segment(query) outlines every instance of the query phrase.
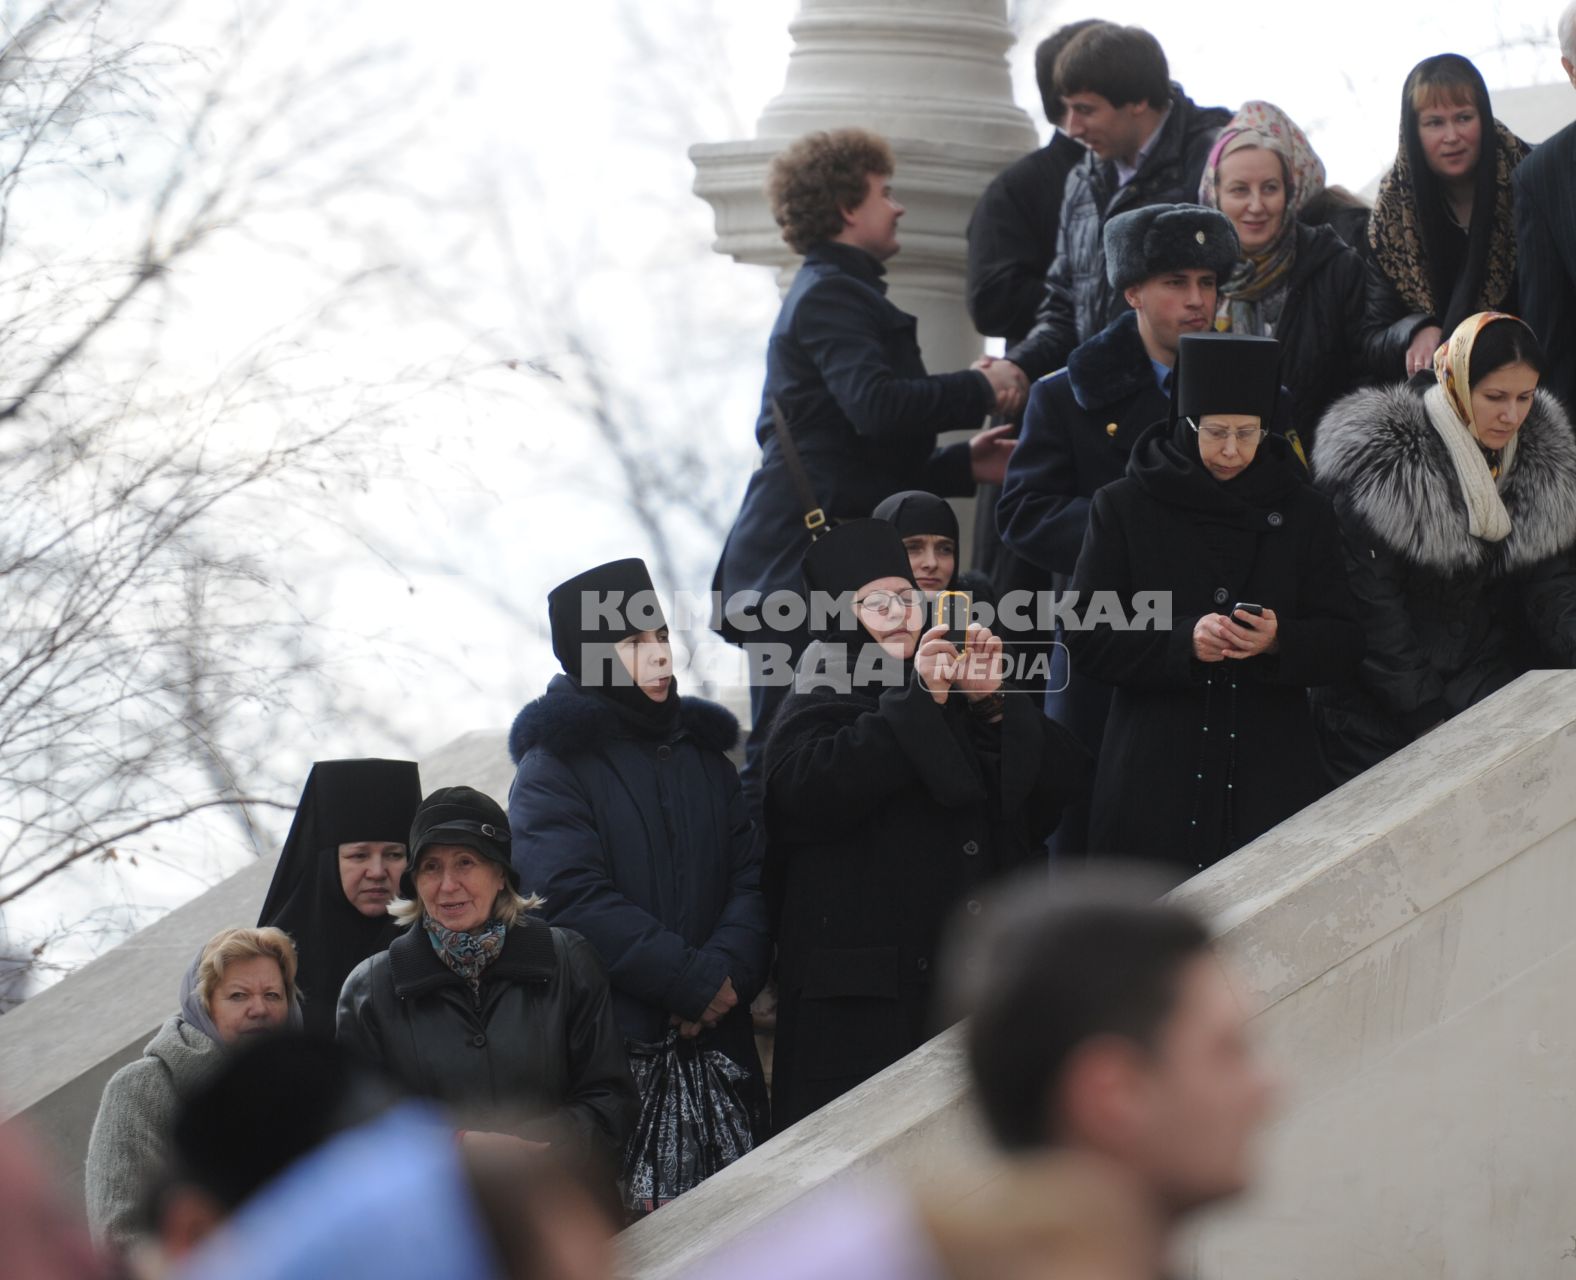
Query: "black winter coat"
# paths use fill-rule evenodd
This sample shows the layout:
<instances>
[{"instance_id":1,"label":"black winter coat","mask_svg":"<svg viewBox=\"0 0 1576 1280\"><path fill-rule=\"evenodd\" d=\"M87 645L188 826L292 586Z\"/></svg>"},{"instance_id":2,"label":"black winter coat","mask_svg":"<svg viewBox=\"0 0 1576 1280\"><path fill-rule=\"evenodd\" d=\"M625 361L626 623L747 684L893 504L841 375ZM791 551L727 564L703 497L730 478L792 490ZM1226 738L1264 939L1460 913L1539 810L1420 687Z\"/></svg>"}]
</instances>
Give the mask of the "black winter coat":
<instances>
[{"instance_id":1,"label":"black winter coat","mask_svg":"<svg viewBox=\"0 0 1576 1280\"><path fill-rule=\"evenodd\" d=\"M1115 161L1102 161L1092 153L1068 175L1062 207L1056 255L1049 269L1035 327L1023 341L1008 350L1007 357L1034 379L1063 367L1074 348L1103 329L1127 307L1121 292L1114 289L1107 279L1102 230L1109 218L1136 208L1164 203L1196 203L1204 164L1220 130L1231 120L1231 112L1223 108L1200 108L1187 98L1180 85L1173 84L1173 109L1160 130L1160 137L1131 182L1119 189Z\"/></svg>"},{"instance_id":2,"label":"black winter coat","mask_svg":"<svg viewBox=\"0 0 1576 1280\"><path fill-rule=\"evenodd\" d=\"M1366 367L1377 378L1389 382L1404 378L1406 371L1406 352L1417 333L1426 326L1442 324L1440 316L1416 311L1397 289L1376 258L1370 256L1366 262L1365 300L1362 336ZM1516 287L1513 282L1504 295L1487 308L1516 314L1518 306Z\"/></svg>"},{"instance_id":3,"label":"black winter coat","mask_svg":"<svg viewBox=\"0 0 1576 1280\"><path fill-rule=\"evenodd\" d=\"M810 539L803 522L805 511L774 438L770 402L776 396L788 421L818 503L831 520L866 517L889 493L918 488L944 497L969 495L974 489L967 442L937 448L937 433L980 427L996 401L988 381L978 369L928 376L921 357L914 319L886 298L883 268L870 254L843 244L824 243L811 248L786 295L768 344L766 380L755 434L762 447L762 465L751 477L712 583L725 601L737 591L801 590L801 561ZM773 638L768 634L734 630L724 621L718 629L731 642Z\"/></svg>"},{"instance_id":4,"label":"black winter coat","mask_svg":"<svg viewBox=\"0 0 1576 1280\"><path fill-rule=\"evenodd\" d=\"M778 930L779 1009L773 1069L774 1123L784 1129L917 1047L931 1031L931 995L940 935L949 917L961 906L978 913L982 886L1005 871L1043 858L1043 842L1067 800L1087 781L1088 757L1065 730L1044 718L1028 697L1006 695L1004 719L996 726L981 724L956 694L943 708L915 680L903 687L863 692L793 691L783 703L767 744L765 806L768 837L768 886Z\"/></svg>"},{"instance_id":5,"label":"black winter coat","mask_svg":"<svg viewBox=\"0 0 1576 1280\"><path fill-rule=\"evenodd\" d=\"M967 306L976 328L983 335L1004 337L1009 346L1021 341L1032 328L1045 290L1045 278L1055 254L1061 207L1068 175L1088 154L1083 146L1058 130L1048 144L1019 159L995 177L980 198L968 224Z\"/></svg>"},{"instance_id":6,"label":"black winter coat","mask_svg":"<svg viewBox=\"0 0 1576 1280\"><path fill-rule=\"evenodd\" d=\"M578 936L526 915L508 931L503 950L483 972L478 996L437 956L420 921L351 972L340 995L335 1038L410 1093L448 1104L462 1126L510 1133L530 1140L560 1143L608 1161L616 1157L636 1118L638 1102L612 1011L606 979L591 947Z\"/></svg>"},{"instance_id":7,"label":"black winter coat","mask_svg":"<svg viewBox=\"0 0 1576 1280\"><path fill-rule=\"evenodd\" d=\"M1127 312L1073 352L1066 369L1032 387L1020 440L1010 461L997 515L1004 543L1022 558L1048 572L1056 589L1067 587L1085 541L1090 503L1097 491L1125 475L1133 443L1169 414L1169 396L1159 388L1133 312ZM1098 757L1111 691L1079 663L1068 664L1063 649L1052 654L1052 677L1045 700L1046 713L1070 729ZM1070 813L1056 839L1058 851L1087 849L1087 820L1082 805ZM1282 430L1291 417L1290 400L1283 391L1273 429Z\"/></svg>"},{"instance_id":8,"label":"black winter coat","mask_svg":"<svg viewBox=\"0 0 1576 1280\"><path fill-rule=\"evenodd\" d=\"M1274 335L1282 345L1281 377L1292 398L1292 420L1305 450L1311 451L1320 419L1331 403L1365 382L1364 352L1361 338L1365 301L1366 272L1363 259L1330 228L1297 225L1295 261L1279 324Z\"/></svg>"},{"instance_id":9,"label":"black winter coat","mask_svg":"<svg viewBox=\"0 0 1576 1280\"><path fill-rule=\"evenodd\" d=\"M1190 429L1158 425L1135 446L1127 476L1096 494L1073 585L1084 608L1096 592L1112 592L1125 614L1140 591L1170 592L1170 629L1096 626L1066 634L1073 667L1114 686L1094 791L1091 849L1157 860L1184 879L1242 846L1324 794L1331 786L1320 763L1306 689L1350 676L1362 654L1362 631L1340 557L1339 533L1328 499L1313 489L1285 439L1267 438L1251 468L1229 483L1219 483L1202 467ZM1193 655L1193 627L1204 614L1229 612L1237 602L1258 603L1277 613L1278 653L1205 664Z\"/></svg>"},{"instance_id":10,"label":"black winter coat","mask_svg":"<svg viewBox=\"0 0 1576 1280\"><path fill-rule=\"evenodd\" d=\"M1558 401L1541 389L1517 437L1517 454L1499 489L1514 531L1499 544L1471 537L1459 481L1443 441L1431 425L1419 390L1404 385L1359 392L1333 406L1323 422L1314 461L1316 483L1333 498L1345 540L1345 557L1367 635L1367 655L1353 679L1315 693L1314 708L1326 757L1335 776L1344 782L1534 667L1576 666L1576 441Z\"/></svg>"},{"instance_id":11,"label":"black winter coat","mask_svg":"<svg viewBox=\"0 0 1576 1280\"><path fill-rule=\"evenodd\" d=\"M608 702L561 674L515 718L508 746L518 769L509 799L514 864L525 886L545 898L544 914L553 924L573 929L591 943L608 972L616 1019L625 1038L646 1043L662 1039L673 1013L693 1022L730 977L740 1003L707 1040L759 1077L749 1005L765 980L770 944L765 902L760 889L761 849L727 751L738 741L738 723L731 713L712 702L685 696L677 723L665 734L632 725Z\"/></svg>"},{"instance_id":12,"label":"black winter coat","mask_svg":"<svg viewBox=\"0 0 1576 1280\"><path fill-rule=\"evenodd\" d=\"M1576 237L1571 230L1576 224L1576 126L1573 122L1536 147L1513 172L1518 253L1518 287L1522 318L1531 326L1545 350L1553 357L1545 386L1561 400L1568 412L1576 411Z\"/></svg>"}]
</instances>

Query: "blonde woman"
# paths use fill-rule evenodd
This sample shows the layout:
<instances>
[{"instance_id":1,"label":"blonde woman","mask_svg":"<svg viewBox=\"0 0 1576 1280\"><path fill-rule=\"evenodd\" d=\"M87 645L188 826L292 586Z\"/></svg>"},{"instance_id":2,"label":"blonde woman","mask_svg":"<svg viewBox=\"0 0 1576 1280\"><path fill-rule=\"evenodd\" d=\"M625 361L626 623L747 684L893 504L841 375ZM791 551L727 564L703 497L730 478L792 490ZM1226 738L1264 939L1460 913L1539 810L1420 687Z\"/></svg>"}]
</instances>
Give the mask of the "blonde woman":
<instances>
[{"instance_id":1,"label":"blonde woman","mask_svg":"<svg viewBox=\"0 0 1576 1280\"><path fill-rule=\"evenodd\" d=\"M182 981L179 1012L169 1018L136 1060L120 1069L107 1084L90 1138L86 1166L86 1203L91 1226L98 1241L123 1251L140 1234L138 1220L154 1180L161 1171L176 1110L183 1099L215 1068L221 1048L253 1035L300 1025L296 951L289 937L277 928L226 928L202 947Z\"/></svg>"},{"instance_id":2,"label":"blonde woman","mask_svg":"<svg viewBox=\"0 0 1576 1280\"><path fill-rule=\"evenodd\" d=\"M418 809L410 835L410 860L391 914L408 928L388 948L353 969L340 995L336 1036L406 1091L445 1102L478 1141L497 1134L569 1148L596 1157L615 1157L634 1121L637 1103L603 968L584 938L529 915L542 901L521 895L519 873L511 866L508 816L492 798L463 785L433 792Z\"/></svg>"}]
</instances>

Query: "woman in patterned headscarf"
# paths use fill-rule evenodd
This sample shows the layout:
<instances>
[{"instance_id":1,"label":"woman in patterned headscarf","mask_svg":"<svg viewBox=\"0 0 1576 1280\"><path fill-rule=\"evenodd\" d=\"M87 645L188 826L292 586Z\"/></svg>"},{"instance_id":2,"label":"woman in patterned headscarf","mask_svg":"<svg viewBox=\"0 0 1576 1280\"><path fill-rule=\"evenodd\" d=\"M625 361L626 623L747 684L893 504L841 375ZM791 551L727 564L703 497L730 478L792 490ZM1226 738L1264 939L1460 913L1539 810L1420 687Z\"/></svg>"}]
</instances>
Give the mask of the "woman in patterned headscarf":
<instances>
[{"instance_id":1,"label":"woman in patterned headscarf","mask_svg":"<svg viewBox=\"0 0 1576 1280\"><path fill-rule=\"evenodd\" d=\"M1516 312L1516 249L1511 178L1530 148L1494 118L1486 84L1472 62L1457 54L1440 54L1421 61L1408 76L1403 93L1401 139L1395 163L1382 182L1369 230L1371 248L1364 332L1369 364L1378 375L1390 380L1428 370L1439 343L1472 314L1487 310Z\"/></svg>"},{"instance_id":2,"label":"woman in patterned headscarf","mask_svg":"<svg viewBox=\"0 0 1576 1280\"><path fill-rule=\"evenodd\" d=\"M1282 381L1293 397L1293 424L1303 449L1311 450L1316 426L1329 404L1356 387L1361 371L1360 327L1364 304L1365 279L1362 259L1330 226L1310 226L1304 217L1312 204L1326 193L1324 167L1300 129L1278 108L1264 101L1246 103L1217 138L1202 174L1200 203L1219 209L1233 222L1244 256L1218 290L1216 330L1278 339L1283 350Z\"/></svg>"},{"instance_id":3,"label":"woman in patterned headscarf","mask_svg":"<svg viewBox=\"0 0 1576 1280\"><path fill-rule=\"evenodd\" d=\"M1313 460L1315 483L1330 494L1343 529L1348 573L1367 634L1367 654L1352 683L1314 690L1313 703L1325 758L1339 782L1348 779L1535 667L1576 666L1576 452L1570 423L1555 397L1537 386L1547 361L1526 324L1499 312L1469 315L1436 354L1433 368L1406 384L1360 392L1334 405L1323 421Z\"/></svg>"}]
</instances>

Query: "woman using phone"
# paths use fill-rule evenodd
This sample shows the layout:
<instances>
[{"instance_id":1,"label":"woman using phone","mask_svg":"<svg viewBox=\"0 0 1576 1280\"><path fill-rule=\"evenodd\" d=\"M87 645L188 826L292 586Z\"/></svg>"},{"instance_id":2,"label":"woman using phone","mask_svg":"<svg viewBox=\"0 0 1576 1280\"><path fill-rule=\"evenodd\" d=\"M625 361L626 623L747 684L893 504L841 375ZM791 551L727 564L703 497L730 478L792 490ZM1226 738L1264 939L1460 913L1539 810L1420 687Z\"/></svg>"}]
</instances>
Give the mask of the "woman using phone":
<instances>
[{"instance_id":1,"label":"woman using phone","mask_svg":"<svg viewBox=\"0 0 1576 1280\"><path fill-rule=\"evenodd\" d=\"M866 519L842 523L812 545L804 559L804 581L815 602L844 601L845 608L828 612L773 725L766 752L767 893L776 926L780 999L773 1069L773 1117L780 1131L916 1048L934 1029L929 1018L935 959L943 924L959 906L978 914L984 885L1002 872L1044 856L1043 840L1087 775L1087 756L1028 696L1000 692L1000 640L978 624L968 629L969 661L963 661L942 627L926 627L926 606L899 534L885 521Z\"/></svg>"},{"instance_id":2,"label":"woman using phone","mask_svg":"<svg viewBox=\"0 0 1576 1280\"><path fill-rule=\"evenodd\" d=\"M1263 430L1278 396L1279 349L1271 338L1204 333L1180 339L1171 421L1157 424L1135 443L1126 476L1097 492L1073 582L1081 606L1099 592L1120 606L1122 617L1108 623L1098 611L1085 612L1086 626L1066 633L1073 667L1115 688L1094 787L1090 849L1166 862L1182 880L1224 857L1324 794L1330 785L1320 762L1306 696L1308 687L1349 679L1362 655L1362 632L1340 554L1339 531L1328 499L1313 489L1286 441ZM1120 626L1144 592L1165 594L1170 612L1141 627Z\"/></svg>"},{"instance_id":3,"label":"woman using phone","mask_svg":"<svg viewBox=\"0 0 1576 1280\"><path fill-rule=\"evenodd\" d=\"M1431 371L1407 384L1362 392L1331 407L1314 454L1315 483L1331 495L1345 536L1346 560L1368 636L1368 656L1349 678L1315 694L1315 714L1326 759L1339 781L1352 777L1534 667L1576 666L1576 439L1558 400L1538 386L1547 361L1530 328L1512 316L1486 312L1466 318L1438 353Z\"/></svg>"}]
</instances>

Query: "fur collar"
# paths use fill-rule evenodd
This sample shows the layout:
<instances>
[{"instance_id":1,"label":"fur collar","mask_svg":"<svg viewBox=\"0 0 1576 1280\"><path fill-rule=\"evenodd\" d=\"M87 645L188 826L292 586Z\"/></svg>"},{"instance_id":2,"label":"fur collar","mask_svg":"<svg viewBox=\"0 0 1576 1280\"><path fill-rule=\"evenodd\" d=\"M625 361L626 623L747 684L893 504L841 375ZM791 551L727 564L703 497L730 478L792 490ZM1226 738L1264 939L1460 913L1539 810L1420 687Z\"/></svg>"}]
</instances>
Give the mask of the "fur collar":
<instances>
[{"instance_id":1,"label":"fur collar","mask_svg":"<svg viewBox=\"0 0 1576 1280\"><path fill-rule=\"evenodd\" d=\"M1075 400L1086 412L1100 410L1156 385L1154 369L1139 333L1136 313L1128 311L1080 345L1069 355L1066 371Z\"/></svg>"},{"instance_id":2,"label":"fur collar","mask_svg":"<svg viewBox=\"0 0 1576 1280\"><path fill-rule=\"evenodd\" d=\"M532 749L539 746L554 756L566 757L590 750L614 738L630 736L622 720L607 702L578 688L566 675L554 676L545 694L529 703L518 713L508 737L511 760L516 764ZM724 753L734 748L739 738L739 723L733 714L716 703L690 696L683 696L676 734L690 737L703 747Z\"/></svg>"},{"instance_id":3,"label":"fur collar","mask_svg":"<svg viewBox=\"0 0 1576 1280\"><path fill-rule=\"evenodd\" d=\"M1486 543L1469 535L1466 503L1445 445L1428 420L1422 397L1402 383L1391 387L1358 391L1334 403L1320 424L1312 463L1316 485L1342 500L1381 544L1407 561L1446 576L1485 570L1499 574L1521 572L1576 545L1576 439L1565 413L1549 392L1540 390L1518 436L1517 456L1499 492L1514 527L1503 543Z\"/></svg>"}]
</instances>

